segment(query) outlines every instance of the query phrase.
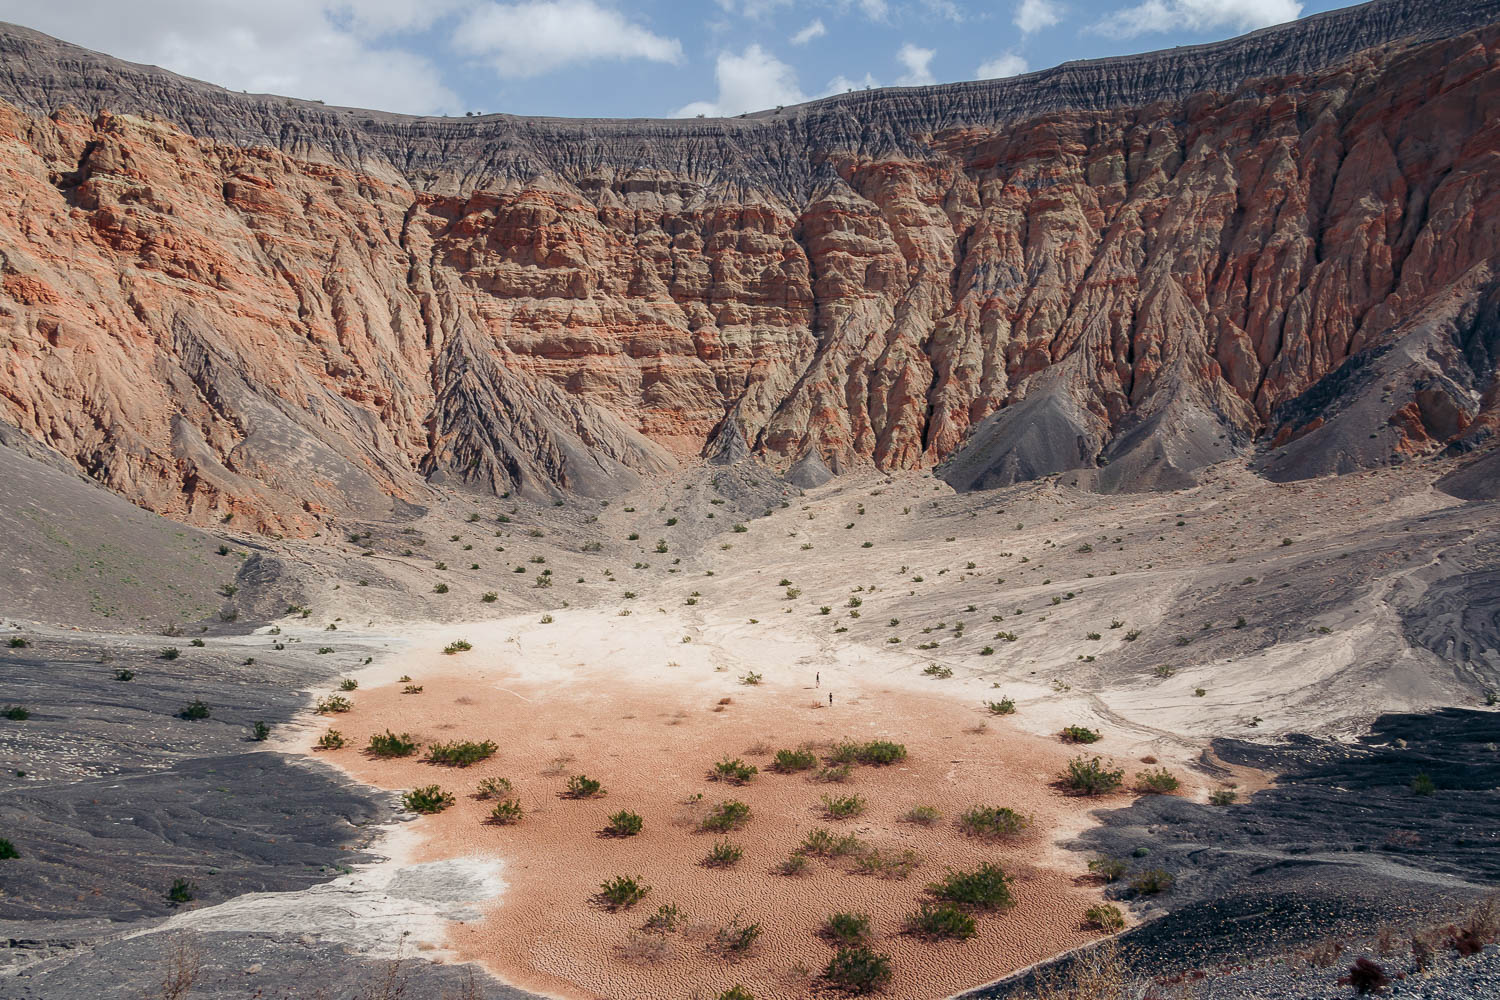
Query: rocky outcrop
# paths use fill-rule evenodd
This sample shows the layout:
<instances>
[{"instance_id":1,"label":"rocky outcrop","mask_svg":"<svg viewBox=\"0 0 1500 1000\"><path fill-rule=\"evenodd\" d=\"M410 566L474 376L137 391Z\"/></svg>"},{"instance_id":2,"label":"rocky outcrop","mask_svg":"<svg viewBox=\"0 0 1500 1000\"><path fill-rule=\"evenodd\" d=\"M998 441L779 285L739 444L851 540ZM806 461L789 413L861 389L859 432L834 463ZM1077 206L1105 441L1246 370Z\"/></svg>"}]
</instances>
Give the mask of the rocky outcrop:
<instances>
[{"instance_id":1,"label":"rocky outcrop","mask_svg":"<svg viewBox=\"0 0 1500 1000\"><path fill-rule=\"evenodd\" d=\"M1277 446L1265 466L1278 479L1338 471L1482 441L1500 413L1492 333L1500 202L1500 2L1375 3L1210 46L1063 67L1013 80L864 93L728 120L602 122L512 118L418 119L234 93L87 52L21 29L0 30L0 295L0 415L141 505L190 520L231 517L268 531L309 531L321 517L418 499L434 478L499 491L607 493L687 459L758 456L811 481L852 468L942 465L954 485L980 488L1073 469L1100 490L1177 487L1260 436Z\"/></svg>"}]
</instances>

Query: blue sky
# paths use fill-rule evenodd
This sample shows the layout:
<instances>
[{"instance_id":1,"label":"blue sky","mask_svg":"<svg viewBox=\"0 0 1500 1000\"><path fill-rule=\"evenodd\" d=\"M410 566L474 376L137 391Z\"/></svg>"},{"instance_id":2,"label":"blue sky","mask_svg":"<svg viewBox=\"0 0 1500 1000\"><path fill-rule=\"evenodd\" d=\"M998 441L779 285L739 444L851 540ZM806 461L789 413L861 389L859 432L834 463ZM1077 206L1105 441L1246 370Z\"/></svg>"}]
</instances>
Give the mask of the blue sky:
<instances>
[{"instance_id":1,"label":"blue sky","mask_svg":"<svg viewBox=\"0 0 1500 1000\"><path fill-rule=\"evenodd\" d=\"M697 0L163 0L0 0L0 17L133 61L151 63L229 87L409 113L509 112L519 114L614 117L732 114L805 100L857 87L923 84L1012 75L1069 60L1137 52L1222 38L1345 4L1320 0Z\"/></svg>"}]
</instances>

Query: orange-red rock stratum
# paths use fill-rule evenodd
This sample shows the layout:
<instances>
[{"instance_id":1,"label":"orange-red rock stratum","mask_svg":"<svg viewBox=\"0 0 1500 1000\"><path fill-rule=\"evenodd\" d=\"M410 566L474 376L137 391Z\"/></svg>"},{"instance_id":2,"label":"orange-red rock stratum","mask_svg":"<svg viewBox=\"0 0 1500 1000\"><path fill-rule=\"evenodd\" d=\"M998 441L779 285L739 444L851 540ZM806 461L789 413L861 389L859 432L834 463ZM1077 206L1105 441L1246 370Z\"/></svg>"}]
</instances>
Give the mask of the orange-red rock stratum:
<instances>
[{"instance_id":1,"label":"orange-red rock stratum","mask_svg":"<svg viewBox=\"0 0 1500 1000\"><path fill-rule=\"evenodd\" d=\"M810 480L850 467L908 468L942 462L955 486L989 486L1081 467L1102 490L1176 486L1263 434L1282 445L1264 468L1282 480L1378 464L1487 438L1496 422L1500 243L1500 33L1486 4L1387 5L1320 18L1215 47L1065 68L1022 80L843 98L781 113L702 123L573 123L498 117L472 123L411 119L236 95L7 29L0 126L0 415L136 502L175 517L286 532L310 532L320 516L423 501L426 479L473 481L498 490L609 492L688 456L755 453Z\"/></svg>"}]
</instances>

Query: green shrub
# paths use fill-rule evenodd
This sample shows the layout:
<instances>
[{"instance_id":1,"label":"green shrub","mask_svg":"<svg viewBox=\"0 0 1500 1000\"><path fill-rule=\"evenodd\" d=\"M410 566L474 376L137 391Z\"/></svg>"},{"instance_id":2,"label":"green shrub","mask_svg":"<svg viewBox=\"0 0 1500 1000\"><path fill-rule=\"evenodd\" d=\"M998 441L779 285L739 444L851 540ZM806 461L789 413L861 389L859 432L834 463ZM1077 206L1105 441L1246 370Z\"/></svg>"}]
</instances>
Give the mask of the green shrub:
<instances>
[{"instance_id":1,"label":"green shrub","mask_svg":"<svg viewBox=\"0 0 1500 1000\"><path fill-rule=\"evenodd\" d=\"M1029 818L1008 807L976 806L964 812L957 821L958 828L968 835L989 839L995 839L1014 836L1026 829L1030 822Z\"/></svg>"},{"instance_id":2,"label":"green shrub","mask_svg":"<svg viewBox=\"0 0 1500 1000\"><path fill-rule=\"evenodd\" d=\"M452 642L444 647L443 652L447 655L452 655L460 652L472 650L472 645L468 641L460 639Z\"/></svg>"},{"instance_id":3,"label":"green shrub","mask_svg":"<svg viewBox=\"0 0 1500 1000\"><path fill-rule=\"evenodd\" d=\"M575 799L582 799L600 797L605 793L600 781L583 775L575 775L568 778L567 787L563 797Z\"/></svg>"},{"instance_id":4,"label":"green shrub","mask_svg":"<svg viewBox=\"0 0 1500 1000\"><path fill-rule=\"evenodd\" d=\"M746 526L742 524L734 524L731 529L736 533L744 533L748 530Z\"/></svg>"},{"instance_id":5,"label":"green shrub","mask_svg":"<svg viewBox=\"0 0 1500 1000\"><path fill-rule=\"evenodd\" d=\"M1097 742L1102 738L1099 733L1084 727L1069 725L1062 730L1060 735L1063 742L1079 744L1091 744Z\"/></svg>"},{"instance_id":6,"label":"green shrub","mask_svg":"<svg viewBox=\"0 0 1500 1000\"><path fill-rule=\"evenodd\" d=\"M621 810L611 815L608 823L604 830L604 835L612 837L627 837L634 836L640 833L643 827L643 821L641 816L632 812Z\"/></svg>"},{"instance_id":7,"label":"green shrub","mask_svg":"<svg viewBox=\"0 0 1500 1000\"><path fill-rule=\"evenodd\" d=\"M1125 925L1125 918L1120 908L1112 904L1105 903L1094 905L1085 911L1083 925L1085 929L1095 929L1111 932L1121 930Z\"/></svg>"},{"instance_id":8,"label":"green shrub","mask_svg":"<svg viewBox=\"0 0 1500 1000\"><path fill-rule=\"evenodd\" d=\"M1413 794L1419 796L1430 796L1436 793L1437 788L1430 776L1426 772L1421 772L1412 781L1410 787Z\"/></svg>"},{"instance_id":9,"label":"green shrub","mask_svg":"<svg viewBox=\"0 0 1500 1000\"><path fill-rule=\"evenodd\" d=\"M454 796L434 784L409 790L402 795L402 803L409 811L425 814L434 814L442 811L454 803Z\"/></svg>"},{"instance_id":10,"label":"green shrub","mask_svg":"<svg viewBox=\"0 0 1500 1000\"><path fill-rule=\"evenodd\" d=\"M1174 876L1162 869L1154 868L1137 873L1129 883L1131 889L1140 894L1147 895L1154 895L1169 890L1175 882Z\"/></svg>"},{"instance_id":11,"label":"green shrub","mask_svg":"<svg viewBox=\"0 0 1500 1000\"><path fill-rule=\"evenodd\" d=\"M655 913L647 919L643 929L663 934L675 931L686 922L686 917L675 903L665 903L660 905Z\"/></svg>"},{"instance_id":12,"label":"green shrub","mask_svg":"<svg viewBox=\"0 0 1500 1000\"><path fill-rule=\"evenodd\" d=\"M808 864L807 856L799 850L794 852L773 869L774 873L789 876L800 875L806 871Z\"/></svg>"},{"instance_id":13,"label":"green shrub","mask_svg":"<svg viewBox=\"0 0 1500 1000\"><path fill-rule=\"evenodd\" d=\"M164 647L159 651L158 658L166 660L174 660L180 656L180 651L175 647Z\"/></svg>"},{"instance_id":14,"label":"green shrub","mask_svg":"<svg viewBox=\"0 0 1500 1000\"><path fill-rule=\"evenodd\" d=\"M1089 872L1106 883L1112 883L1119 879L1125 872L1127 866L1125 862L1121 860L1104 856L1100 856L1092 859L1087 863Z\"/></svg>"},{"instance_id":15,"label":"green shrub","mask_svg":"<svg viewBox=\"0 0 1500 1000\"><path fill-rule=\"evenodd\" d=\"M321 714L346 713L352 709L352 702L343 696L334 695L319 699L316 705L316 713Z\"/></svg>"},{"instance_id":16,"label":"green shrub","mask_svg":"<svg viewBox=\"0 0 1500 1000\"><path fill-rule=\"evenodd\" d=\"M513 784L507 779L502 777L489 777L483 779L478 783L475 794L478 799L502 799L510 797L514 794Z\"/></svg>"},{"instance_id":17,"label":"green shrub","mask_svg":"<svg viewBox=\"0 0 1500 1000\"><path fill-rule=\"evenodd\" d=\"M809 770L817 766L817 757L811 750L788 750L784 749L777 751L771 770L781 773L791 773Z\"/></svg>"},{"instance_id":18,"label":"green shrub","mask_svg":"<svg viewBox=\"0 0 1500 1000\"><path fill-rule=\"evenodd\" d=\"M346 740L342 733L338 730L330 729L319 737L315 745L316 749L325 750L340 749L345 746Z\"/></svg>"},{"instance_id":19,"label":"green shrub","mask_svg":"<svg viewBox=\"0 0 1500 1000\"><path fill-rule=\"evenodd\" d=\"M934 663L930 665L923 670L924 675L940 679L944 679L951 678L953 674L952 668Z\"/></svg>"},{"instance_id":20,"label":"green shrub","mask_svg":"<svg viewBox=\"0 0 1500 1000\"><path fill-rule=\"evenodd\" d=\"M974 918L953 903L933 903L924 901L917 910L907 915L904 922L904 932L928 940L965 940L975 935L976 929Z\"/></svg>"},{"instance_id":21,"label":"green shrub","mask_svg":"<svg viewBox=\"0 0 1500 1000\"><path fill-rule=\"evenodd\" d=\"M323 646L318 648L316 652L320 655L326 655L335 652L333 647Z\"/></svg>"},{"instance_id":22,"label":"green shrub","mask_svg":"<svg viewBox=\"0 0 1500 1000\"><path fill-rule=\"evenodd\" d=\"M848 947L840 947L824 969L823 978L831 989L854 995L868 994L885 988L892 980L892 964L889 956L862 945Z\"/></svg>"},{"instance_id":23,"label":"green shrub","mask_svg":"<svg viewBox=\"0 0 1500 1000\"><path fill-rule=\"evenodd\" d=\"M433 587L433 593L438 594L447 594L449 591L449 586L445 583L439 583Z\"/></svg>"},{"instance_id":24,"label":"green shrub","mask_svg":"<svg viewBox=\"0 0 1500 1000\"><path fill-rule=\"evenodd\" d=\"M1111 769L1103 765L1099 757L1088 758L1080 756L1069 761L1067 769L1060 779L1062 785L1067 789L1077 794L1088 795L1100 795L1117 790L1123 782L1124 769Z\"/></svg>"},{"instance_id":25,"label":"green shrub","mask_svg":"<svg viewBox=\"0 0 1500 1000\"><path fill-rule=\"evenodd\" d=\"M825 919L820 931L821 936L837 945L849 946L863 944L871 938L871 919L867 914L854 912L836 912Z\"/></svg>"},{"instance_id":26,"label":"green shrub","mask_svg":"<svg viewBox=\"0 0 1500 1000\"><path fill-rule=\"evenodd\" d=\"M339 686L340 690L347 691L352 691L358 688L358 681L351 678L341 679Z\"/></svg>"},{"instance_id":27,"label":"green shrub","mask_svg":"<svg viewBox=\"0 0 1500 1000\"><path fill-rule=\"evenodd\" d=\"M1180 785L1180 781L1164 767L1153 771L1146 771L1138 772L1136 776L1136 791L1143 794L1169 794L1177 791Z\"/></svg>"},{"instance_id":28,"label":"green shrub","mask_svg":"<svg viewBox=\"0 0 1500 1000\"><path fill-rule=\"evenodd\" d=\"M718 995L717 1000L756 1000L754 994L737 983Z\"/></svg>"},{"instance_id":29,"label":"green shrub","mask_svg":"<svg viewBox=\"0 0 1500 1000\"><path fill-rule=\"evenodd\" d=\"M699 825L702 830L721 833L739 829L750 819L751 810L748 804L737 800L727 800L714 805Z\"/></svg>"},{"instance_id":30,"label":"green shrub","mask_svg":"<svg viewBox=\"0 0 1500 1000\"><path fill-rule=\"evenodd\" d=\"M202 638L195 638L190 641L190 646L197 648L202 648L206 646L206 644Z\"/></svg>"},{"instance_id":31,"label":"green shrub","mask_svg":"<svg viewBox=\"0 0 1500 1000\"><path fill-rule=\"evenodd\" d=\"M762 933L762 927L759 922L745 923L741 914L737 914L730 921L716 931L713 946L713 950L722 957L732 960L744 957L749 953Z\"/></svg>"},{"instance_id":32,"label":"green shrub","mask_svg":"<svg viewBox=\"0 0 1500 1000\"><path fill-rule=\"evenodd\" d=\"M26 648L30 645L28 640L19 636L10 636L7 642L8 647L16 649Z\"/></svg>"},{"instance_id":33,"label":"green shrub","mask_svg":"<svg viewBox=\"0 0 1500 1000\"><path fill-rule=\"evenodd\" d=\"M490 812L489 821L498 825L512 825L519 822L523 815L523 810L518 800L514 798L506 798L497 802Z\"/></svg>"},{"instance_id":34,"label":"green shrub","mask_svg":"<svg viewBox=\"0 0 1500 1000\"><path fill-rule=\"evenodd\" d=\"M702 863L706 867L720 868L732 866L740 861L743 855L743 848L727 840L719 840L714 843Z\"/></svg>"},{"instance_id":35,"label":"green shrub","mask_svg":"<svg viewBox=\"0 0 1500 1000\"><path fill-rule=\"evenodd\" d=\"M211 714L210 706L200 700L194 700L177 713L179 717L185 720L200 720L209 718Z\"/></svg>"},{"instance_id":36,"label":"green shrub","mask_svg":"<svg viewBox=\"0 0 1500 1000\"><path fill-rule=\"evenodd\" d=\"M16 721L23 721L29 719L31 713L26 707L17 705L8 705L2 710L0 710L0 715L9 720Z\"/></svg>"},{"instance_id":37,"label":"green shrub","mask_svg":"<svg viewBox=\"0 0 1500 1000\"><path fill-rule=\"evenodd\" d=\"M1221 787L1210 792L1209 799L1211 804L1218 806L1227 806L1236 802L1238 797L1238 793L1235 789L1226 787Z\"/></svg>"},{"instance_id":38,"label":"green shrub","mask_svg":"<svg viewBox=\"0 0 1500 1000\"><path fill-rule=\"evenodd\" d=\"M941 881L929 884L928 891L941 900L960 906L984 910L998 909L1010 906L1015 901L1010 886L1011 880L1000 867L991 863L983 863L975 869L967 872L950 869Z\"/></svg>"},{"instance_id":39,"label":"green shrub","mask_svg":"<svg viewBox=\"0 0 1500 1000\"><path fill-rule=\"evenodd\" d=\"M856 817L863 813L866 807L866 800L858 794L853 794L842 796L832 796L825 794L821 799L825 815L832 819L846 819Z\"/></svg>"},{"instance_id":40,"label":"green shrub","mask_svg":"<svg viewBox=\"0 0 1500 1000\"><path fill-rule=\"evenodd\" d=\"M899 852L870 848L856 854L854 869L857 873L887 879L907 879L922 862L914 850L904 849Z\"/></svg>"},{"instance_id":41,"label":"green shrub","mask_svg":"<svg viewBox=\"0 0 1500 1000\"><path fill-rule=\"evenodd\" d=\"M119 681L130 681L134 679L135 675L135 671L125 668L121 668L114 672L115 679Z\"/></svg>"},{"instance_id":42,"label":"green shrub","mask_svg":"<svg viewBox=\"0 0 1500 1000\"><path fill-rule=\"evenodd\" d=\"M406 733L397 735L388 729L384 734L374 734L370 737L367 749L368 754L379 757L405 757L414 754L420 745Z\"/></svg>"},{"instance_id":43,"label":"green shrub","mask_svg":"<svg viewBox=\"0 0 1500 1000\"><path fill-rule=\"evenodd\" d=\"M493 603L497 600L498 596L497 592L490 591L492 592L485 592L481 597L481 601L485 603Z\"/></svg>"},{"instance_id":44,"label":"green shrub","mask_svg":"<svg viewBox=\"0 0 1500 1000\"><path fill-rule=\"evenodd\" d=\"M743 785L751 781L758 772L756 766L747 764L738 758L732 759L727 758L715 764L709 775L710 780L726 782L737 785Z\"/></svg>"},{"instance_id":45,"label":"green shrub","mask_svg":"<svg viewBox=\"0 0 1500 1000\"><path fill-rule=\"evenodd\" d=\"M251 732L252 741L263 741L267 740L270 734L270 728L264 721L258 721L253 724Z\"/></svg>"},{"instance_id":46,"label":"green shrub","mask_svg":"<svg viewBox=\"0 0 1500 1000\"><path fill-rule=\"evenodd\" d=\"M195 897L197 887L187 879L179 877L174 880L167 893L167 901L175 906L192 901Z\"/></svg>"},{"instance_id":47,"label":"green shrub","mask_svg":"<svg viewBox=\"0 0 1500 1000\"><path fill-rule=\"evenodd\" d=\"M749 686L755 686L760 684L762 680L762 674L752 671L747 673L740 678L740 683Z\"/></svg>"},{"instance_id":48,"label":"green shrub","mask_svg":"<svg viewBox=\"0 0 1500 1000\"><path fill-rule=\"evenodd\" d=\"M426 761L435 764L458 767L466 767L489 758L498 750L497 746L493 741L487 740L482 742L466 741L454 741L446 743L435 743L430 746Z\"/></svg>"},{"instance_id":49,"label":"green shrub","mask_svg":"<svg viewBox=\"0 0 1500 1000\"><path fill-rule=\"evenodd\" d=\"M617 876L601 884L601 890L597 898L609 910L627 909L637 904L651 891L651 887L634 878L626 876Z\"/></svg>"},{"instance_id":50,"label":"green shrub","mask_svg":"<svg viewBox=\"0 0 1500 1000\"><path fill-rule=\"evenodd\" d=\"M992 701L986 702L986 706L991 714L1001 716L1015 714L1016 708L1013 699L1006 697L999 701Z\"/></svg>"},{"instance_id":51,"label":"green shrub","mask_svg":"<svg viewBox=\"0 0 1500 1000\"><path fill-rule=\"evenodd\" d=\"M821 768L815 776L815 780L826 783L841 783L847 781L852 775L852 764L842 763Z\"/></svg>"},{"instance_id":52,"label":"green shrub","mask_svg":"<svg viewBox=\"0 0 1500 1000\"><path fill-rule=\"evenodd\" d=\"M860 854L866 849L864 843L854 834L836 835L826 828L816 828L805 835L798 849L799 853L822 857L841 857Z\"/></svg>"},{"instance_id":53,"label":"green shrub","mask_svg":"<svg viewBox=\"0 0 1500 1000\"><path fill-rule=\"evenodd\" d=\"M938 809L929 805L919 805L914 807L901 817L902 821L928 827L937 823L940 818L940 813Z\"/></svg>"},{"instance_id":54,"label":"green shrub","mask_svg":"<svg viewBox=\"0 0 1500 1000\"><path fill-rule=\"evenodd\" d=\"M20 854L13 842L6 838L0 837L0 860L10 860L19 858Z\"/></svg>"}]
</instances>

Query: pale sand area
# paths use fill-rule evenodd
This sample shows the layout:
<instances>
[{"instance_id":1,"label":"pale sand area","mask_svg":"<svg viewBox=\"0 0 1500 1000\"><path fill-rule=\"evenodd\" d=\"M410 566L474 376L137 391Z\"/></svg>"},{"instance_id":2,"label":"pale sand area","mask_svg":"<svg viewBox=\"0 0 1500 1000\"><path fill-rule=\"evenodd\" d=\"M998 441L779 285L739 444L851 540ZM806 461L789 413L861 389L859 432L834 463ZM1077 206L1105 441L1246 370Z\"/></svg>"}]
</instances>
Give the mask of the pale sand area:
<instances>
[{"instance_id":1,"label":"pale sand area","mask_svg":"<svg viewBox=\"0 0 1500 1000\"><path fill-rule=\"evenodd\" d=\"M760 998L812 996L812 979L834 952L815 933L825 917L841 909L872 916L878 949L891 954L896 974L889 996L928 997L972 987L1098 936L1081 928L1082 916L1100 892L1083 877L1082 859L1054 846L1087 823L1088 809L1128 801L1124 795L1092 800L1064 797L1051 784L1075 748L1018 730L1009 718L990 717L980 702L940 694L901 675L860 674L858 657L818 657L812 646L770 635L719 642L669 616L562 609L547 626L534 619L438 629L387 664L362 674L354 711L328 719L358 748L386 727L430 741L493 739L500 747L494 758L464 770L440 767L419 760L374 760L352 749L319 755L369 784L396 789L436 783L459 796L455 807L415 822L423 837L407 864L461 857L498 858L507 889L479 921L449 925L448 948L518 986L559 996L714 996L738 981ZM1016 877L1016 905L1008 912L979 916L979 935L963 943L926 943L900 934L902 920L946 867L967 868L992 860ZM905 881L855 874L845 862L815 859L802 877L772 874L810 829L821 826L852 833L882 849L915 850L923 864ZM810 775L768 773L772 750L847 740L890 739L906 744L910 758L892 768L858 767L846 784L817 783ZM752 819L727 839L745 848L743 861L723 871L698 864L719 836L694 829L704 807L730 797L750 804ZM619 949L661 902L680 905L693 926L669 937L670 957L650 965L622 961ZM1035 817L1031 832L1006 843L974 840L954 828L955 817L973 805L1007 806ZM484 823L490 805L469 795L486 775L512 780L528 815L514 827ZM737 914L764 927L752 956L731 964L709 953L706 937ZM618 874L640 876L653 892L631 911L610 913L588 903L603 880ZM758 765L763 773L739 788L706 780L710 765L728 755ZM870 803L862 817L839 822L822 818L821 795L859 793ZM624 840L598 836L610 812L637 811L646 821L643 834ZM561 798L567 774L600 778L607 796L582 802ZM930 829L899 820L917 804L935 805L944 818ZM441 640L463 635L474 650L445 657ZM404 684L386 682L408 673L423 693L401 694ZM750 668L765 676L758 686L739 682ZM1145 765L1121 758L1131 775Z\"/></svg>"}]
</instances>

